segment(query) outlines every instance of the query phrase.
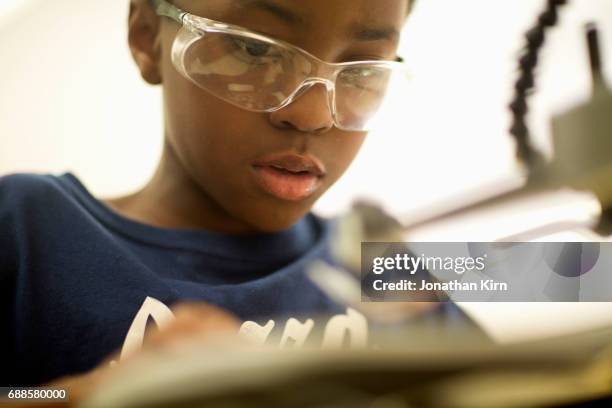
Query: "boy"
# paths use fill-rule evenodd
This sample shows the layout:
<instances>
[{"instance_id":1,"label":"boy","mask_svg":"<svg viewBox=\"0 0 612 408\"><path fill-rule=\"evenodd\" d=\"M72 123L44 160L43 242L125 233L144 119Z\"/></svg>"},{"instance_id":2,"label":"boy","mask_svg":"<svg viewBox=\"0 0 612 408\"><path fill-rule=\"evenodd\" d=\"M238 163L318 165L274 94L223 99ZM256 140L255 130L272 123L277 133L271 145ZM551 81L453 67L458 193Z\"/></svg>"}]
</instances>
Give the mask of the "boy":
<instances>
[{"instance_id":1,"label":"boy","mask_svg":"<svg viewBox=\"0 0 612 408\"><path fill-rule=\"evenodd\" d=\"M180 321L211 327L235 327L235 318L265 323L268 319L345 313L346 309L332 302L305 277L304 266L313 259L328 258L329 222L308 213L316 201L343 174L359 150L385 87L397 70L396 55L400 32L411 4L408 0L321 0L299 1L261 0L176 0L171 4L165 1L131 0L129 22L129 48L145 82L163 85L165 144L162 158L152 180L140 191L124 198L102 201L93 198L74 175L52 176L16 175L0 179L0 276L3 304L0 322L7 330L0 343L3 366L0 384L37 385L63 376L87 373L115 350L122 350L119 359L137 350L142 343L145 327L150 318L160 326L180 327ZM169 307L185 301L205 302L171 311ZM76 387L86 374L65 383ZM205 304L216 305L230 314Z\"/></svg>"}]
</instances>

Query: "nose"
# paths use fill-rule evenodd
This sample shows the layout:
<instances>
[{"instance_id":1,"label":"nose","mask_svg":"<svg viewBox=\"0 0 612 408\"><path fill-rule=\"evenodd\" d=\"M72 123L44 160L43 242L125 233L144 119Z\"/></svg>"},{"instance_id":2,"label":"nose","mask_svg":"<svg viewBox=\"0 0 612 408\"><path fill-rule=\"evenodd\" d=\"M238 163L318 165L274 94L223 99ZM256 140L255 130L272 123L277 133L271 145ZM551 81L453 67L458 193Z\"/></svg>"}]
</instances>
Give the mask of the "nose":
<instances>
[{"instance_id":1,"label":"nose","mask_svg":"<svg viewBox=\"0 0 612 408\"><path fill-rule=\"evenodd\" d=\"M330 107L327 87L321 83L311 85L289 105L277 111L270 113L269 117L272 124L276 127L280 128L297 130L301 132L319 134L325 133L333 128L334 123Z\"/></svg>"}]
</instances>

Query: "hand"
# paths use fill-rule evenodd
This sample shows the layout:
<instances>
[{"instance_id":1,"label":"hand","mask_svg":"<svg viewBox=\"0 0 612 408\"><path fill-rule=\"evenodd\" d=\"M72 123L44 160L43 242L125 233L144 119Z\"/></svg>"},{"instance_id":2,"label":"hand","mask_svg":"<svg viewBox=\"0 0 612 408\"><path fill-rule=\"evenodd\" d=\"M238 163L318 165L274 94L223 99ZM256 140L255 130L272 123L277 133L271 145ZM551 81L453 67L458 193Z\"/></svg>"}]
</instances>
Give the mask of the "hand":
<instances>
[{"instance_id":1,"label":"hand","mask_svg":"<svg viewBox=\"0 0 612 408\"><path fill-rule=\"evenodd\" d=\"M177 347L182 343L188 341L198 341L207 342L221 335L238 335L240 324L239 320L231 314L219 308L203 303L184 303L171 308L176 319L162 330L155 330L144 338L142 350L122 360L120 364L128 364L144 355ZM77 405L94 391L100 383L105 381L113 375L113 370L110 361L119 361L119 353L114 353L96 368L89 372L81 375L65 377L44 386L51 387L67 389L70 395L70 402L62 404L53 403L43 407L69 407Z\"/></svg>"}]
</instances>

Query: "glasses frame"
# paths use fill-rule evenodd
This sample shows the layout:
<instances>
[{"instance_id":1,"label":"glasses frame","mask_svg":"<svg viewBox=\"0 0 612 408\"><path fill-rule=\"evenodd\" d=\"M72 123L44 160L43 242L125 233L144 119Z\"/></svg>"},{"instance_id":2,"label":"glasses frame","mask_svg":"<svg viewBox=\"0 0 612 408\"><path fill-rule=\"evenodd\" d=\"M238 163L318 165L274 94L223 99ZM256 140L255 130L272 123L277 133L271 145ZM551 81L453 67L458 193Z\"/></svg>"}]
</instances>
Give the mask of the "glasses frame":
<instances>
[{"instance_id":1,"label":"glasses frame","mask_svg":"<svg viewBox=\"0 0 612 408\"><path fill-rule=\"evenodd\" d=\"M317 64L317 76L307 76L297 89L284 101L277 107L266 109L249 109L224 98L220 98L245 110L263 113L271 113L285 108L316 84L321 84L326 87L328 95L328 104L336 127L346 130L351 130L340 125L337 120L336 103L336 80L339 74L347 69L364 66L382 68L398 73L405 78L409 77L406 66L401 57L397 57L396 61L384 60L374 60L354 61L339 63L332 63L324 61L305 50L290 43L255 32L247 28L210 19L192 14L179 8L165 0L149 0L157 15L169 18L197 36L203 37L208 33L215 33L241 36L286 48L292 50ZM181 66L179 70L186 78L201 88L209 92L186 74L186 70ZM173 63L183 65L174 59L175 53L173 50Z\"/></svg>"}]
</instances>

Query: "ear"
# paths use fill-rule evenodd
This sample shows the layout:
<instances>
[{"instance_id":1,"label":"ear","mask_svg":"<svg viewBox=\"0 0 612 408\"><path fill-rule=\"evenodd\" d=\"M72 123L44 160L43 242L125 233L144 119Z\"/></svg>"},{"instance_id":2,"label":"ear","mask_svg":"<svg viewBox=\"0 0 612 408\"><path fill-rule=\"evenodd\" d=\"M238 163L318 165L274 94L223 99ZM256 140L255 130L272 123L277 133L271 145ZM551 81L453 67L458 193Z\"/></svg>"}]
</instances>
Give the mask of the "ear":
<instances>
[{"instance_id":1,"label":"ear","mask_svg":"<svg viewBox=\"0 0 612 408\"><path fill-rule=\"evenodd\" d=\"M132 56L138 67L144 80L150 84L155 85L162 83L161 66L161 49L160 20L153 9L148 0L131 0L128 23L128 41Z\"/></svg>"}]
</instances>

